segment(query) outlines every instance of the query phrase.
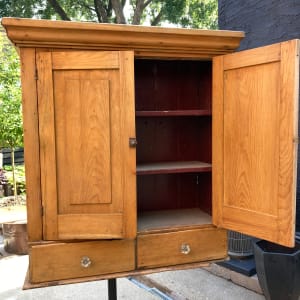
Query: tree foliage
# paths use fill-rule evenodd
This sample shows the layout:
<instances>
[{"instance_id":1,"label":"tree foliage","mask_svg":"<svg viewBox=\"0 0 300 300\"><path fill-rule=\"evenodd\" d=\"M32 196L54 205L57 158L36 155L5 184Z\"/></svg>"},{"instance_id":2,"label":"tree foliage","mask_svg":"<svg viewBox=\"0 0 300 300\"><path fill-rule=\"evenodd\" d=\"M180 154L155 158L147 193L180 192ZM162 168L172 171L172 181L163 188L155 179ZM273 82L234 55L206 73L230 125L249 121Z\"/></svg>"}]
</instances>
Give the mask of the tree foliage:
<instances>
[{"instance_id":1,"label":"tree foliage","mask_svg":"<svg viewBox=\"0 0 300 300\"><path fill-rule=\"evenodd\" d=\"M35 0L2 0L0 3L0 16L31 17L39 18L69 20L98 22L103 23L127 23L137 25L141 24L156 25L160 25L171 24L179 26L197 28L217 28L217 0Z\"/></svg>"},{"instance_id":2,"label":"tree foliage","mask_svg":"<svg viewBox=\"0 0 300 300\"><path fill-rule=\"evenodd\" d=\"M185 15L182 16L179 23L184 27L200 28L211 29L217 29L218 23L218 2L214 0L198 1L200 0L190 0L186 6Z\"/></svg>"},{"instance_id":3,"label":"tree foliage","mask_svg":"<svg viewBox=\"0 0 300 300\"><path fill-rule=\"evenodd\" d=\"M10 44L2 32L0 32L0 147L14 148L18 146L22 146L23 142L22 117L21 108L20 70L19 59L14 48Z\"/></svg>"},{"instance_id":4,"label":"tree foliage","mask_svg":"<svg viewBox=\"0 0 300 300\"><path fill-rule=\"evenodd\" d=\"M15 198L17 201L17 189L15 172L14 153L14 149L18 146L23 146L23 140L22 116L21 107L21 98L20 75L20 70L19 59L14 48L9 44L3 32L0 31L0 147L11 148L12 169L14 193Z\"/></svg>"}]
</instances>

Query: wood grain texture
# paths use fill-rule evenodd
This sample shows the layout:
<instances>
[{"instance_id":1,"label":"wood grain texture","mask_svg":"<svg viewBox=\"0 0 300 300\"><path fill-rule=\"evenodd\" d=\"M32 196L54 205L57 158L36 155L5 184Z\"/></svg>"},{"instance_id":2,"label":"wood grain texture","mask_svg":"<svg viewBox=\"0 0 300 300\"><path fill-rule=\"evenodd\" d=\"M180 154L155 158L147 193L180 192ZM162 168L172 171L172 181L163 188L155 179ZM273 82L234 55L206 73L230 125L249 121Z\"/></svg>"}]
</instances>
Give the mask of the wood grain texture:
<instances>
[{"instance_id":1,"label":"wood grain texture","mask_svg":"<svg viewBox=\"0 0 300 300\"><path fill-rule=\"evenodd\" d=\"M138 208L138 212L155 211L178 209L200 208L206 212L211 214L211 172L202 172L200 173L188 173L166 174L157 174L153 175L137 176L137 186Z\"/></svg>"},{"instance_id":2,"label":"wood grain texture","mask_svg":"<svg viewBox=\"0 0 300 300\"><path fill-rule=\"evenodd\" d=\"M244 36L244 32L185 29L119 25L113 24L101 24L78 22L71 22L40 20L8 18L3 18L2 23L13 43L17 45L44 47L63 48L61 47L74 48L108 50L134 50L136 56L145 57L169 57L210 58L215 55L229 53L238 47L240 41Z\"/></svg>"},{"instance_id":3,"label":"wood grain texture","mask_svg":"<svg viewBox=\"0 0 300 300\"><path fill-rule=\"evenodd\" d=\"M29 289L46 287L62 285L78 283L89 282L93 281L106 280L114 278L122 278L132 276L138 276L161 272L181 270L185 270L197 268L208 267L210 263L214 262L218 262L220 260L212 260L214 261L207 262L193 263L177 265L176 266L160 267L148 269L143 269L130 271L111 273L112 274L97 275L93 276L62 280L54 281L50 281L39 283L34 283L30 282L30 273L28 270L27 272L23 288L25 290Z\"/></svg>"},{"instance_id":4,"label":"wood grain texture","mask_svg":"<svg viewBox=\"0 0 300 300\"><path fill-rule=\"evenodd\" d=\"M68 86L58 83L54 94L64 101L55 100L56 104L55 111L58 117L55 119L57 151L58 196L63 196L59 201L59 214L72 213L108 213L122 211L123 203L122 187L123 181L120 180L123 170L120 166L122 154L120 128L120 107L119 70L82 70L73 71L54 71L56 81L63 82L62 74L67 74L66 80L72 83L82 81L84 87L88 82L90 92L95 90L95 93L84 92L81 88L64 91ZM109 85L109 91L100 90L100 85ZM64 98L62 94L74 93ZM66 113L70 109L73 114ZM68 98L70 103L64 103ZM69 169L59 165L71 167ZM65 142L70 140L70 144ZM70 183L67 187L65 183Z\"/></svg>"},{"instance_id":5,"label":"wood grain texture","mask_svg":"<svg viewBox=\"0 0 300 300\"><path fill-rule=\"evenodd\" d=\"M142 235L137 237L137 262L138 268L146 267L144 268L163 266L168 266L187 263L224 258L227 254L227 235L225 230L219 229L211 227L213 228L208 228L189 230L179 232L156 234ZM181 251L181 247L184 243L190 246L190 253L184 255Z\"/></svg>"},{"instance_id":6,"label":"wood grain texture","mask_svg":"<svg viewBox=\"0 0 300 300\"><path fill-rule=\"evenodd\" d=\"M280 101L280 86L278 86L280 66L279 62L275 62L230 70L224 72L224 194L224 206L237 207L246 210L255 211L274 216L277 214L278 200L278 187L279 163L278 159L279 139L279 122L280 118L278 108Z\"/></svg>"},{"instance_id":7,"label":"wood grain texture","mask_svg":"<svg viewBox=\"0 0 300 300\"><path fill-rule=\"evenodd\" d=\"M32 246L30 250L30 282L35 283L84 277L107 274L115 272L121 272L133 270L135 269L135 263L134 250L135 242L131 240L122 240L120 241L112 241L68 243L64 243L49 245ZM86 268L81 266L81 261L82 257L88 257L91 261L91 265Z\"/></svg>"},{"instance_id":8,"label":"wood grain texture","mask_svg":"<svg viewBox=\"0 0 300 300\"><path fill-rule=\"evenodd\" d=\"M233 54L229 56L229 64L225 63L228 57L224 55L224 63L222 68L221 58L214 59L220 66L215 68L221 74L215 74L216 78L223 78L224 93L219 87L215 86L214 97L215 109L224 109L224 120L218 112L214 131L214 152L213 157L214 223L225 228L241 232L278 243L287 246L294 246L295 192L296 148L294 141L297 134L298 96L297 92L299 63L297 53L297 41L293 41L257 49L257 55L253 58L248 55L254 55L256 50L245 51L237 53L235 62ZM270 60L273 54L279 50L280 56L275 62L276 55ZM219 171L214 175L214 169ZM271 49L271 56L267 54ZM223 121L223 127L219 124Z\"/></svg>"},{"instance_id":9,"label":"wood grain texture","mask_svg":"<svg viewBox=\"0 0 300 300\"><path fill-rule=\"evenodd\" d=\"M173 161L199 161L209 163L211 163L211 158L212 144L211 135L212 119L210 116L196 117L191 117L184 116L171 118L159 117L140 117L136 118L137 155L137 164L162 162Z\"/></svg>"},{"instance_id":10,"label":"wood grain texture","mask_svg":"<svg viewBox=\"0 0 300 300\"><path fill-rule=\"evenodd\" d=\"M279 61L281 53L280 44L275 44L263 47L235 53L227 55L224 61L224 69L228 70L232 69L239 68L256 65L263 64Z\"/></svg>"},{"instance_id":11,"label":"wood grain texture","mask_svg":"<svg viewBox=\"0 0 300 300\"><path fill-rule=\"evenodd\" d=\"M199 226L206 225L211 226L211 216L200 209L195 208L193 209L188 209L166 210L140 212L138 216L138 230L139 234L143 233L152 232L161 232L166 230L170 230L175 231L179 228L183 229L183 227Z\"/></svg>"},{"instance_id":12,"label":"wood grain texture","mask_svg":"<svg viewBox=\"0 0 300 300\"><path fill-rule=\"evenodd\" d=\"M45 235L45 239L76 239L135 238L136 232L135 149L129 148L128 140L134 133L133 52L120 53L116 52L99 53L97 64L101 66L105 65L101 60L114 61L116 56L121 63L118 69L112 68L94 70L85 68L89 55L95 58L94 53L86 52L78 57L85 61L73 62L74 70L59 70L57 65L54 71L50 60L54 53L48 52L38 52L40 56L47 57L47 69L39 67L42 75L47 74L48 83L42 78L39 82L40 91L52 99L40 107L40 139L49 141L43 144L42 153L50 155L50 159L42 167L45 189L43 196L45 204L45 223L49 218L51 229L55 225L55 235ZM73 52L55 52L55 59L61 62L70 55L74 61ZM51 183L52 177L46 177L48 173L55 175L55 180ZM48 192L49 186L53 188L52 193Z\"/></svg>"},{"instance_id":13,"label":"wood grain texture","mask_svg":"<svg viewBox=\"0 0 300 300\"><path fill-rule=\"evenodd\" d=\"M68 69L66 70L79 69L119 69L119 52L112 52L104 51L100 52L92 51L72 51L70 52L52 52L52 66L54 70L63 70Z\"/></svg>"},{"instance_id":14,"label":"wood grain texture","mask_svg":"<svg viewBox=\"0 0 300 300\"><path fill-rule=\"evenodd\" d=\"M56 130L57 171L59 207L59 213L65 213L69 210L69 205L80 205L107 203L112 203L111 170L111 146L110 123L110 79L102 79L102 74L95 73L89 79L90 71L54 71L55 126Z\"/></svg>"},{"instance_id":15,"label":"wood grain texture","mask_svg":"<svg viewBox=\"0 0 300 300\"><path fill-rule=\"evenodd\" d=\"M123 200L123 205L124 237L128 239L136 238L137 226L137 207L136 184L136 149L129 147L129 137L135 137L135 118L134 103L135 99L134 94L134 53L131 51L122 51L120 54L120 92L121 98L120 107L122 107L121 114L119 134L121 135L121 147L122 155L120 163L117 167L119 168L122 164L123 177L122 175L123 183L123 188L122 192Z\"/></svg>"},{"instance_id":16,"label":"wood grain texture","mask_svg":"<svg viewBox=\"0 0 300 300\"><path fill-rule=\"evenodd\" d=\"M49 52L39 52L36 57L37 63L37 69L39 77L38 80L38 101L39 123L40 154L41 170L41 176L42 198L44 208L43 229L44 238L49 240L53 239L57 239L57 193L56 170L55 132L54 121L54 110L53 87L51 53Z\"/></svg>"},{"instance_id":17,"label":"wood grain texture","mask_svg":"<svg viewBox=\"0 0 300 300\"><path fill-rule=\"evenodd\" d=\"M121 213L117 214L112 214L107 213L105 214L72 214L58 215L58 238L63 240L78 239L100 239L123 238L123 216Z\"/></svg>"},{"instance_id":18,"label":"wood grain texture","mask_svg":"<svg viewBox=\"0 0 300 300\"><path fill-rule=\"evenodd\" d=\"M177 162L163 162L157 163L141 164L137 165L137 171L136 171L138 175L155 174L164 174L185 173L189 173L210 172L211 170L211 164L201 162L197 161L179 161Z\"/></svg>"},{"instance_id":19,"label":"wood grain texture","mask_svg":"<svg viewBox=\"0 0 300 300\"><path fill-rule=\"evenodd\" d=\"M223 90L224 88L223 63L224 57L220 56L213 58L213 87L212 116L213 114L212 123L212 141L213 145L212 150L212 216L213 223L217 226L221 226L223 217L222 212L223 198L224 192L224 181L223 177L224 169L224 146L223 142L224 126L224 94Z\"/></svg>"},{"instance_id":20,"label":"wood grain texture","mask_svg":"<svg viewBox=\"0 0 300 300\"><path fill-rule=\"evenodd\" d=\"M280 169L279 171L278 194L278 240L283 241L286 245L293 246L295 242L294 238L295 234L296 189L297 167L297 155L298 143L294 141L298 140L299 90L299 72L300 40L292 40L281 44L280 94L280 128L279 135L280 139L279 158Z\"/></svg>"},{"instance_id":21,"label":"wood grain texture","mask_svg":"<svg viewBox=\"0 0 300 300\"><path fill-rule=\"evenodd\" d=\"M42 238L42 207L40 173L40 164L39 141L37 93L36 82L35 77L36 73L35 62L35 49L27 48L20 48L21 71L22 91L23 126L24 134L24 154L26 178L26 193L27 215L27 219L30 220L27 225L28 238L29 242L41 240Z\"/></svg>"},{"instance_id":22,"label":"wood grain texture","mask_svg":"<svg viewBox=\"0 0 300 300\"><path fill-rule=\"evenodd\" d=\"M172 60L136 59L135 62L135 102L137 114L141 111L147 116L183 116L185 115L190 116L200 114L203 110L204 114L211 111L211 106L212 66L211 61L206 61L200 60L196 61L186 60Z\"/></svg>"},{"instance_id":23,"label":"wood grain texture","mask_svg":"<svg viewBox=\"0 0 300 300\"><path fill-rule=\"evenodd\" d=\"M136 116L139 117L158 117L162 116L166 117L181 116L209 116L211 115L211 111L210 109L206 109L198 110L194 109L196 110L167 110L161 111L157 110L157 111L152 110L148 111L147 110L143 111L136 111Z\"/></svg>"}]
</instances>

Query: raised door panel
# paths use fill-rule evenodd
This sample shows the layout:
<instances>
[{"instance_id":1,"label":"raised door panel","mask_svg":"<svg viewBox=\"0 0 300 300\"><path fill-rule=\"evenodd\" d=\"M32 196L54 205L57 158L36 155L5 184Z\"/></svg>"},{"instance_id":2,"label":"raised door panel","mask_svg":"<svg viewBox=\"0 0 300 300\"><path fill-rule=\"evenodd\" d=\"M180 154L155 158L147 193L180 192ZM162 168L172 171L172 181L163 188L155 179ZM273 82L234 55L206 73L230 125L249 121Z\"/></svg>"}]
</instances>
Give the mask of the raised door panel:
<instances>
[{"instance_id":1,"label":"raised door panel","mask_svg":"<svg viewBox=\"0 0 300 300\"><path fill-rule=\"evenodd\" d=\"M299 42L296 40L214 58L213 135L213 203L214 207L213 222L221 227L241 232L287 246L293 246L294 242L295 218L295 194L298 105L299 51Z\"/></svg>"},{"instance_id":2,"label":"raised door panel","mask_svg":"<svg viewBox=\"0 0 300 300\"><path fill-rule=\"evenodd\" d=\"M57 163L60 167L57 171L57 180L62 183L58 185L59 212L63 213L76 211L73 206L77 207L82 205L108 203L112 203L111 174L111 158L110 145L111 141L110 130L110 106L109 108L110 97L109 78L103 79L103 72L77 71L54 71L54 78L55 137L56 141L57 157ZM79 209L85 209L83 206Z\"/></svg>"},{"instance_id":3,"label":"raised door panel","mask_svg":"<svg viewBox=\"0 0 300 300\"><path fill-rule=\"evenodd\" d=\"M125 194L125 190L135 190L135 149L130 149L128 143L129 136L134 136L134 115L133 80L123 79L125 77L132 77L133 54L129 52L73 52L41 52L37 54L37 62L39 78L38 85L41 161L42 195L44 210L44 239L87 239L110 238L131 238L135 236L135 193Z\"/></svg>"}]
</instances>

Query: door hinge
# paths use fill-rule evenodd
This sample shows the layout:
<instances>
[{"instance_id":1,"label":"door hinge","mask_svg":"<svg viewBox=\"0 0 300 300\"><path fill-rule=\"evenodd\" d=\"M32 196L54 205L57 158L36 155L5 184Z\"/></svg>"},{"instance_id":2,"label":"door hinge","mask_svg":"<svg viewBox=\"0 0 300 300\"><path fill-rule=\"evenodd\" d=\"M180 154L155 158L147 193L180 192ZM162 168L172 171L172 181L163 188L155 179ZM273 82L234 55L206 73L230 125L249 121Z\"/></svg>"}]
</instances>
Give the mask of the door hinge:
<instances>
[{"instance_id":1,"label":"door hinge","mask_svg":"<svg viewBox=\"0 0 300 300\"><path fill-rule=\"evenodd\" d=\"M38 80L38 71L39 70L35 69L35 73L34 78L36 80Z\"/></svg>"},{"instance_id":2,"label":"door hinge","mask_svg":"<svg viewBox=\"0 0 300 300\"><path fill-rule=\"evenodd\" d=\"M41 209L41 215L44 216L44 206L42 204Z\"/></svg>"},{"instance_id":3,"label":"door hinge","mask_svg":"<svg viewBox=\"0 0 300 300\"><path fill-rule=\"evenodd\" d=\"M297 137L293 139L293 142L297 144L299 144L299 137Z\"/></svg>"}]
</instances>

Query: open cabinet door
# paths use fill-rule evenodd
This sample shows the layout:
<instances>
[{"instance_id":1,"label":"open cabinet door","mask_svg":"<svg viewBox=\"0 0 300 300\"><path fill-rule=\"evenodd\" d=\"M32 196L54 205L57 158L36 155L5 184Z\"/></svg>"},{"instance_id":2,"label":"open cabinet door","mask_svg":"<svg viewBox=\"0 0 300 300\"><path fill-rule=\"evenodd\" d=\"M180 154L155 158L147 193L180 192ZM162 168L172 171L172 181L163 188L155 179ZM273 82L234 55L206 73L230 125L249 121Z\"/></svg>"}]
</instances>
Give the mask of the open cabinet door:
<instances>
[{"instance_id":1,"label":"open cabinet door","mask_svg":"<svg viewBox=\"0 0 300 300\"><path fill-rule=\"evenodd\" d=\"M243 233L283 245L294 246L297 148L299 66L299 39L218 57L213 59L213 223L218 226Z\"/></svg>"},{"instance_id":2,"label":"open cabinet door","mask_svg":"<svg viewBox=\"0 0 300 300\"><path fill-rule=\"evenodd\" d=\"M42 51L37 53L37 75L40 151L41 167L42 201L44 210L43 223L43 232L45 240L74 239L134 238L136 234L135 149L129 147L129 137L135 137L134 118L134 95L133 52L70 51L62 52L48 52Z\"/></svg>"}]
</instances>

